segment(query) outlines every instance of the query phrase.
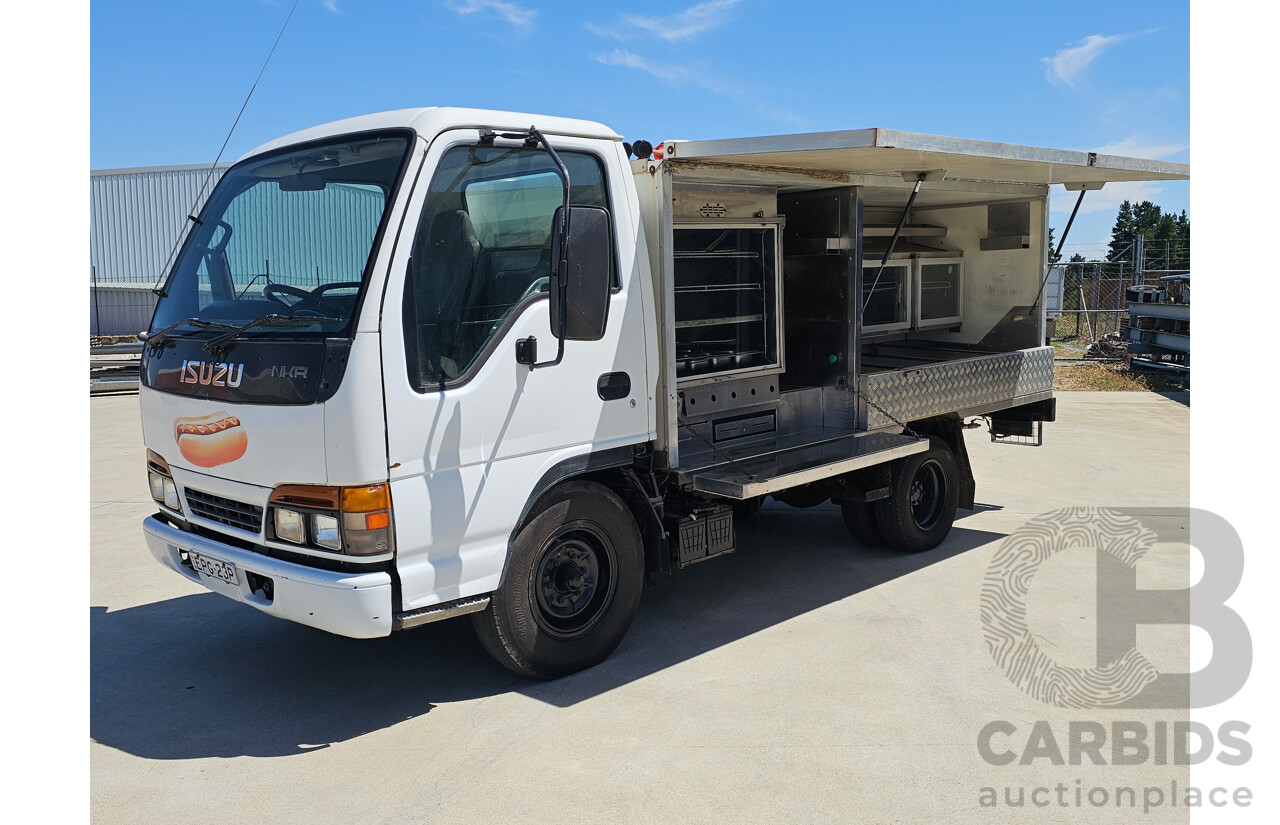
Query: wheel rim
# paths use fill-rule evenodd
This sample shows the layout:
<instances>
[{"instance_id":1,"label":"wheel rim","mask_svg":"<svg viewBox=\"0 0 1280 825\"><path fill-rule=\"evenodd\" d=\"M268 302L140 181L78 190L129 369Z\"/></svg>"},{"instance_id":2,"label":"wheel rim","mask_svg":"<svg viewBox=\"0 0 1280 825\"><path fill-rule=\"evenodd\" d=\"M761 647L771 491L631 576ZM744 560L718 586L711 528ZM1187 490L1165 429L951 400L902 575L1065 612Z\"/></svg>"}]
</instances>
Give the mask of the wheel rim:
<instances>
[{"instance_id":1,"label":"wheel rim","mask_svg":"<svg viewBox=\"0 0 1280 825\"><path fill-rule=\"evenodd\" d=\"M930 458L916 472L909 487L909 501L913 519L918 527L924 530L928 530L938 523L943 511L946 494L945 476L938 461Z\"/></svg>"},{"instance_id":2,"label":"wheel rim","mask_svg":"<svg viewBox=\"0 0 1280 825\"><path fill-rule=\"evenodd\" d=\"M592 630L606 614L614 596L616 557L612 543L592 525L578 524L565 526L550 539L532 572L531 591L535 619L542 630L554 636L562 638L579 636Z\"/></svg>"}]
</instances>

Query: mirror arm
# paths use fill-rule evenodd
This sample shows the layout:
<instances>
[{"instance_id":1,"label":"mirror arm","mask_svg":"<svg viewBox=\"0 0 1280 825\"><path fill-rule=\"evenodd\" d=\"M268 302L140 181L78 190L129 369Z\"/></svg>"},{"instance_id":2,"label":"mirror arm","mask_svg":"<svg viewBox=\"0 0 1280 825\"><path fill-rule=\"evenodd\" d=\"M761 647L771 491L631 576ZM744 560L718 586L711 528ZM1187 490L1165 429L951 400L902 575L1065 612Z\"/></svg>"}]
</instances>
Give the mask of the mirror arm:
<instances>
[{"instance_id":1,"label":"mirror arm","mask_svg":"<svg viewBox=\"0 0 1280 825\"><path fill-rule=\"evenodd\" d=\"M529 132L548 153L555 164L563 184L563 207L561 211L561 220L556 228L560 258L556 265L556 287L559 312L558 316L561 326L560 334L556 335L558 342L556 358L545 362L529 364L530 370L558 365L562 361L565 349L564 326L566 322L568 262L567 253L569 233L569 219L571 195L570 180L568 169L550 144L536 127L531 126Z\"/></svg>"}]
</instances>

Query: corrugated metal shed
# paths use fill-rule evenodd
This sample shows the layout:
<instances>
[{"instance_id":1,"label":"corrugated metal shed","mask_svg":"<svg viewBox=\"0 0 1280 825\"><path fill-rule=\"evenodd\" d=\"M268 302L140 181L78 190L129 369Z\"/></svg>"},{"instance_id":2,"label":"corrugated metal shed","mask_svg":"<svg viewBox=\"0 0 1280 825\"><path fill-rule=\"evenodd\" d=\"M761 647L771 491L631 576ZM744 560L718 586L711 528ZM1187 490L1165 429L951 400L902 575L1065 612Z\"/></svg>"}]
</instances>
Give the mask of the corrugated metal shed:
<instances>
[{"instance_id":1,"label":"corrugated metal shed","mask_svg":"<svg viewBox=\"0 0 1280 825\"><path fill-rule=\"evenodd\" d=\"M132 335L147 327L155 301L149 289L156 283L193 206L198 209L230 164L219 164L205 187L209 165L165 166L90 171L91 205L90 272L90 335ZM204 185L200 203L195 202Z\"/></svg>"},{"instance_id":2,"label":"corrugated metal shed","mask_svg":"<svg viewBox=\"0 0 1280 825\"><path fill-rule=\"evenodd\" d=\"M125 283L153 285L157 280L190 211L201 206L229 164L222 164L214 172L198 204L197 197L209 173L209 166L175 166L91 171L91 267L96 268L97 283Z\"/></svg>"},{"instance_id":3,"label":"corrugated metal shed","mask_svg":"<svg viewBox=\"0 0 1280 825\"><path fill-rule=\"evenodd\" d=\"M190 213L200 209L230 164L219 165L206 185L208 166L174 166L91 171L91 210L90 335L133 335L148 326L156 299L150 290L157 282ZM334 280L360 281L370 242L382 215L383 193L356 186L338 184L318 192L293 193L293 207L282 211L282 201L271 187L255 187L233 207L239 220L227 219L239 227L226 252L239 283L256 275L264 281L269 268L272 281L306 287Z\"/></svg>"}]
</instances>

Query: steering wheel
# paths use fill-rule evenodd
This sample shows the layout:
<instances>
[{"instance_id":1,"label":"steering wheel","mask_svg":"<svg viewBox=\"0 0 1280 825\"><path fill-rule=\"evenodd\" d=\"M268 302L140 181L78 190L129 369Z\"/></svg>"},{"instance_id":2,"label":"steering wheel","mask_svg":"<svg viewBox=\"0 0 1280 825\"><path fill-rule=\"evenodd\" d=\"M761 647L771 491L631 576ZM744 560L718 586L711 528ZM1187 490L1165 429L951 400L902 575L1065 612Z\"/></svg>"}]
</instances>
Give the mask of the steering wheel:
<instances>
[{"instance_id":1,"label":"steering wheel","mask_svg":"<svg viewBox=\"0 0 1280 825\"><path fill-rule=\"evenodd\" d=\"M345 288L352 289L358 289L362 286L362 282L340 282L324 284L317 287L311 291L310 295L317 297L321 296L326 291Z\"/></svg>"},{"instance_id":2,"label":"steering wheel","mask_svg":"<svg viewBox=\"0 0 1280 825\"><path fill-rule=\"evenodd\" d=\"M535 280L530 285L516 302L517 304L534 295L549 291L550 277L543 277Z\"/></svg>"},{"instance_id":3,"label":"steering wheel","mask_svg":"<svg viewBox=\"0 0 1280 825\"><path fill-rule=\"evenodd\" d=\"M326 312L331 315L342 316L343 312L341 308L331 302L324 299L318 295L303 289L289 285L272 282L263 287L263 296L291 309L296 306L311 305L318 311ZM277 293L291 296L298 299L298 304L291 304L281 299Z\"/></svg>"}]
</instances>

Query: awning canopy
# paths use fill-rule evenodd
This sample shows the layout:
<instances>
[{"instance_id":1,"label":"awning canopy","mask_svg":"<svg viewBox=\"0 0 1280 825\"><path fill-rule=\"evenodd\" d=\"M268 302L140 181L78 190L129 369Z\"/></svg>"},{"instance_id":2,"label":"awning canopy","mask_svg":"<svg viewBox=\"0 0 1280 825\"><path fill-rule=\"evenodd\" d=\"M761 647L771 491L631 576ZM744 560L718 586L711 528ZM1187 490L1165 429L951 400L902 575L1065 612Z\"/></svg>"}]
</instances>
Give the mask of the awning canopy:
<instances>
[{"instance_id":1,"label":"awning canopy","mask_svg":"<svg viewBox=\"0 0 1280 825\"><path fill-rule=\"evenodd\" d=\"M677 164L684 161L856 174L912 174L946 172L945 179L1024 184L1064 184L1071 188L1093 188L1106 182L1189 179L1190 164L945 137L875 128L858 130L704 141L666 141L664 157Z\"/></svg>"}]
</instances>

